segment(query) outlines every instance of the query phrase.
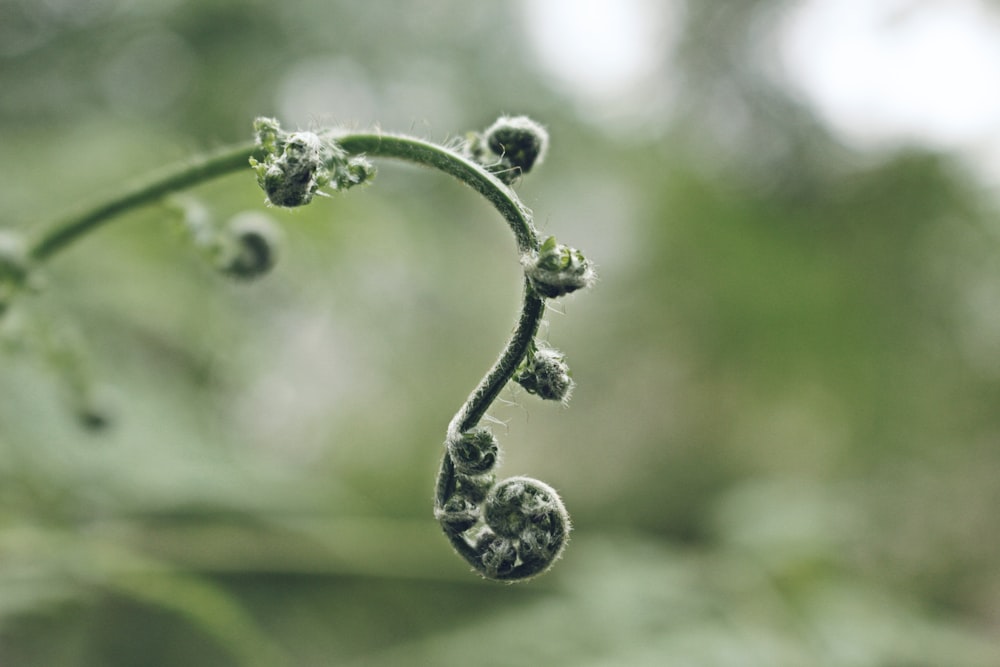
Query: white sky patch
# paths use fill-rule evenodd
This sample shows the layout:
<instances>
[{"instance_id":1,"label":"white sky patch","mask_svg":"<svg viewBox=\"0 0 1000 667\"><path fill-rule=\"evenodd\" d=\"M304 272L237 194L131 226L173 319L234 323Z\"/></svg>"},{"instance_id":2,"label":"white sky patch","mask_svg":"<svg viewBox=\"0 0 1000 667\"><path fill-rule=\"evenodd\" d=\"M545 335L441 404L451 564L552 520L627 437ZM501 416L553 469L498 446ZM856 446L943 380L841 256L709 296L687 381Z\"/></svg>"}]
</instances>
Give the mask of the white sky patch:
<instances>
[{"instance_id":1,"label":"white sky patch","mask_svg":"<svg viewBox=\"0 0 1000 667\"><path fill-rule=\"evenodd\" d=\"M782 30L782 60L794 86L801 90L831 127L850 143L862 146L911 142L942 149L957 149L975 157L980 166L1000 177L1000 16L983 0L808 0L790 15Z\"/></svg>"},{"instance_id":2,"label":"white sky patch","mask_svg":"<svg viewBox=\"0 0 1000 667\"><path fill-rule=\"evenodd\" d=\"M527 32L543 70L547 72L569 93L578 99L583 110L600 115L606 113L663 112L637 99L652 94L660 98L666 87L662 69L667 54L675 41L676 4L670 0L522 0L521 6Z\"/></svg>"}]
</instances>

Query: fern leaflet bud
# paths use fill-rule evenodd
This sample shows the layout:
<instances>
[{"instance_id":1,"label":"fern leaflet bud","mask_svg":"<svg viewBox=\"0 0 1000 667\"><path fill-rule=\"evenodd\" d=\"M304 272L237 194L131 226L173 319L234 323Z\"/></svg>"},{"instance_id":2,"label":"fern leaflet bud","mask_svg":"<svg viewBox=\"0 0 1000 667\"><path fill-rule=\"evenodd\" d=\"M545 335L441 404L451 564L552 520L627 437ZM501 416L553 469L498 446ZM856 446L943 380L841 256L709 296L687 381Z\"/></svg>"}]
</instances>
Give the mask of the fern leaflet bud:
<instances>
[{"instance_id":1,"label":"fern leaflet bud","mask_svg":"<svg viewBox=\"0 0 1000 667\"><path fill-rule=\"evenodd\" d=\"M536 292L545 297L554 298L591 286L596 281L596 273L590 261L577 249L558 243L554 236L549 236L542 244L537 252L526 255L522 260L526 276Z\"/></svg>"},{"instance_id":2,"label":"fern leaflet bud","mask_svg":"<svg viewBox=\"0 0 1000 667\"><path fill-rule=\"evenodd\" d=\"M574 385L569 368L565 361L565 355L557 350L533 343L526 357L512 378L527 391L545 400L568 402Z\"/></svg>"},{"instance_id":3,"label":"fern leaflet bud","mask_svg":"<svg viewBox=\"0 0 1000 667\"><path fill-rule=\"evenodd\" d=\"M488 429L476 428L450 440L446 445L457 472L467 475L480 475L488 472L494 468L497 463L499 455L499 447L496 438Z\"/></svg>"}]
</instances>

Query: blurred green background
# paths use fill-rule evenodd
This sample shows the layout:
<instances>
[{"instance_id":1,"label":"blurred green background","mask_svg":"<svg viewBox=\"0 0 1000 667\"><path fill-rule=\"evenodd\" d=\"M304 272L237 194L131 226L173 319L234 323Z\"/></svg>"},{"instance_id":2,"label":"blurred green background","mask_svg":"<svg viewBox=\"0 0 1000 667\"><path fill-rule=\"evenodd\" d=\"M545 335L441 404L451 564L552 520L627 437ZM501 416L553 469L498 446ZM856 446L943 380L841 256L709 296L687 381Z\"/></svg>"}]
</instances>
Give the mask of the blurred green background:
<instances>
[{"instance_id":1,"label":"blurred green background","mask_svg":"<svg viewBox=\"0 0 1000 667\"><path fill-rule=\"evenodd\" d=\"M92 234L45 267L44 287L7 314L0 328L0 665L433 665L1000 666L1000 241L995 190L951 148L913 136L876 144L845 140L778 68L774 37L800 4L776 0L671 2L348 2L341 0L0 0L0 196L3 225L31 234L72 205L113 192L131 177L248 136L254 116L275 115L288 127L375 126L443 141L486 126L500 113L528 114L548 125L553 143L546 163L517 186L543 231L585 251L601 268L599 285L550 309L543 334L567 355L579 386L566 410L509 388L491 413L506 456L501 473L533 475L560 489L576 526L566 556L545 578L512 587L481 581L453 554L430 513L445 424L498 353L517 315L521 279L512 239L496 213L464 187L432 172L381 161L375 184L294 212L271 211L286 233L276 272L253 285L230 283L198 258L165 205L141 209ZM218 221L264 205L249 170L190 192ZM80 428L81 386L114 420L104 432Z\"/></svg>"}]
</instances>

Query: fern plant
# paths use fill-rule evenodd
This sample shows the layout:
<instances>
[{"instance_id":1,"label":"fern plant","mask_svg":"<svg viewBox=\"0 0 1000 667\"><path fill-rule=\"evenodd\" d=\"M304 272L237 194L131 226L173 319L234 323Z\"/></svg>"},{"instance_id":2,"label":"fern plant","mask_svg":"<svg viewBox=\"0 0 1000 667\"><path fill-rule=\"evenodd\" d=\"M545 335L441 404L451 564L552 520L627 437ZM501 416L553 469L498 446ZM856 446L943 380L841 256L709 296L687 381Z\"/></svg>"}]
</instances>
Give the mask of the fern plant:
<instances>
[{"instance_id":1,"label":"fern plant","mask_svg":"<svg viewBox=\"0 0 1000 667\"><path fill-rule=\"evenodd\" d=\"M251 168L271 207L293 208L309 204L314 198L370 182L376 173L371 158L394 158L437 169L467 184L494 206L513 232L524 277L522 305L514 332L496 361L455 414L447 428L434 497L434 514L453 547L477 572L491 580L520 581L545 572L562 553L570 530L569 517L557 492L542 482L522 475L497 482L495 471L501 454L496 436L480 422L505 385L512 380L542 399L566 403L574 386L564 355L536 338L548 299L556 299L594 284L595 269L580 251L557 242L555 238L540 239L529 212L516 195L512 186L544 159L548 143L547 132L529 117L502 117L483 132L473 133L457 144L445 146L406 136L379 132L285 131L275 119L258 118L254 125L254 140L202 156L142 181L117 196L79 210L44 228L36 238L23 240L10 233L0 234L0 318L19 294L31 287L40 266L87 234L121 214L225 174ZM193 242L226 274L242 281L263 275L274 265L280 233L267 215L247 212L219 230L190 206L183 215ZM83 422L95 428L103 423L96 412Z\"/></svg>"}]
</instances>

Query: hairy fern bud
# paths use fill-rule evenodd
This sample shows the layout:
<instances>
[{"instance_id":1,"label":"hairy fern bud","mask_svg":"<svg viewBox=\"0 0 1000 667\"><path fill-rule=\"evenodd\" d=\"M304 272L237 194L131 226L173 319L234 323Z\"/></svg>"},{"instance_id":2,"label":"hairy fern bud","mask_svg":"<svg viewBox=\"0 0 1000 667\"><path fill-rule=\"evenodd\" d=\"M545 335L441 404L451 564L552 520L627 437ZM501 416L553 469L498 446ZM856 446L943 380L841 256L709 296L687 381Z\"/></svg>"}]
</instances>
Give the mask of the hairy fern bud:
<instances>
[{"instance_id":1,"label":"hairy fern bud","mask_svg":"<svg viewBox=\"0 0 1000 667\"><path fill-rule=\"evenodd\" d=\"M470 157L481 164L503 182L509 185L542 161L548 148L548 134L541 125L525 116L502 116L481 134L472 133L466 149Z\"/></svg>"},{"instance_id":2,"label":"hairy fern bud","mask_svg":"<svg viewBox=\"0 0 1000 667\"><path fill-rule=\"evenodd\" d=\"M286 133L274 118L258 118L254 124L256 143L267 152L263 162L251 157L250 163L257 175L258 184L265 192L269 203L279 207L292 208L309 204L320 189L328 185L338 191L371 181L376 170L364 156L350 156L329 137L306 131Z\"/></svg>"},{"instance_id":3,"label":"hairy fern bud","mask_svg":"<svg viewBox=\"0 0 1000 667\"><path fill-rule=\"evenodd\" d=\"M221 271L234 278L244 280L252 280L269 272L276 262L281 238L280 230L270 217L264 214L250 211L236 215L227 224L219 241L219 257L216 263Z\"/></svg>"},{"instance_id":4,"label":"hairy fern bud","mask_svg":"<svg viewBox=\"0 0 1000 667\"><path fill-rule=\"evenodd\" d=\"M496 438L489 430L482 428L475 428L447 441L447 450L453 461L456 471L465 475L481 475L493 469L497 463L499 455L499 447Z\"/></svg>"},{"instance_id":5,"label":"hairy fern bud","mask_svg":"<svg viewBox=\"0 0 1000 667\"><path fill-rule=\"evenodd\" d=\"M545 400L568 402L574 385L569 368L565 361L565 355L557 350L533 343L527 355L512 378L527 391Z\"/></svg>"},{"instance_id":6,"label":"hairy fern bud","mask_svg":"<svg viewBox=\"0 0 1000 667\"><path fill-rule=\"evenodd\" d=\"M590 261L577 249L558 243L554 236L549 236L542 244L537 252L527 254L522 260L525 274L535 291L544 297L556 298L593 285L596 279L596 273Z\"/></svg>"},{"instance_id":7,"label":"hairy fern bud","mask_svg":"<svg viewBox=\"0 0 1000 667\"><path fill-rule=\"evenodd\" d=\"M507 164L523 173L529 172L536 163L541 163L548 148L548 132L539 124L526 116L506 117L498 118L484 133L484 140L491 151L500 156Z\"/></svg>"},{"instance_id":8,"label":"hairy fern bud","mask_svg":"<svg viewBox=\"0 0 1000 667\"><path fill-rule=\"evenodd\" d=\"M276 206L290 208L305 205L311 202L319 188L326 184L329 178L324 159L322 142L317 134L309 132L295 132L277 141L277 148L266 156L262 163L252 159L251 163L256 172L259 186L265 191L268 202ZM267 141L271 141L271 128L268 126Z\"/></svg>"},{"instance_id":9,"label":"hairy fern bud","mask_svg":"<svg viewBox=\"0 0 1000 667\"><path fill-rule=\"evenodd\" d=\"M339 153L340 160L335 160L331 168L330 179L330 186L337 190L344 190L354 186L368 183L373 179L376 173L376 167L364 156L350 156L345 158L343 153Z\"/></svg>"}]
</instances>

